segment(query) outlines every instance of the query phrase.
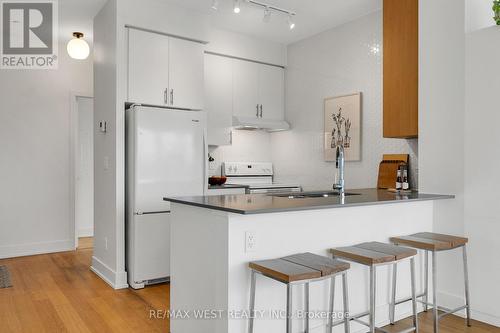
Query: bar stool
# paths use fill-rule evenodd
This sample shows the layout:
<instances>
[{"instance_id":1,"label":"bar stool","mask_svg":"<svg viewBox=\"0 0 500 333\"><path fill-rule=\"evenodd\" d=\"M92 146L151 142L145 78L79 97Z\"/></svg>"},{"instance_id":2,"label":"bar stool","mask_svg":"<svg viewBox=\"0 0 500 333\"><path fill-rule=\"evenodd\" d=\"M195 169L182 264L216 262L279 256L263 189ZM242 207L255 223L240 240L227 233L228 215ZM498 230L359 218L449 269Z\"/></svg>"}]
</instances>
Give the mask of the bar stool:
<instances>
[{"instance_id":1,"label":"bar stool","mask_svg":"<svg viewBox=\"0 0 500 333\"><path fill-rule=\"evenodd\" d=\"M416 250L378 242L368 242L348 247L344 247L331 249L331 253L335 259L336 257L364 265L370 267L370 302L369 311L359 314L350 316L350 320L355 321L370 328L370 332L373 333L377 330L383 330L375 326L375 312L376 290L376 268L380 266L391 265L395 265L404 260L410 260L411 276L411 284L413 307L413 326L401 332L410 332L414 331L418 333L419 329L417 314L416 289L415 272L415 256L418 254ZM362 321L360 318L369 316L369 322Z\"/></svg>"},{"instance_id":2,"label":"bar stool","mask_svg":"<svg viewBox=\"0 0 500 333\"><path fill-rule=\"evenodd\" d=\"M429 305L433 307L434 325L434 332L439 333L439 320L446 315L452 314L465 309L467 314L467 326L471 327L470 318L470 305L467 253L466 246L468 242L467 238L453 236L428 232L424 232L413 234L408 236L396 237L390 239L395 244L408 246L417 249L425 251L425 271L424 276L425 278L423 294L417 296L418 299L423 297L424 301L418 301L424 304L424 310L427 311ZM448 309L437 305L437 252L454 250L458 248L462 248L463 254L464 275L465 285L465 305L455 309ZM429 265L429 252L433 253L432 254L433 303L428 303ZM407 302L407 298L396 302L394 289L393 291L393 297L391 305L391 321L393 322L393 315L395 310L395 306ZM444 312L441 316L437 310ZM396 279L396 274L394 274L393 279ZM393 288L395 287L395 283L393 283Z\"/></svg>"},{"instance_id":3,"label":"bar stool","mask_svg":"<svg viewBox=\"0 0 500 333\"><path fill-rule=\"evenodd\" d=\"M292 333L292 286L297 285L304 285L305 297L305 332L309 333L309 287L310 283L327 279L331 279L331 284L329 308L329 319L328 326L333 330L333 304L335 281L336 277L341 275L343 284L343 297L345 332L349 333L349 320L347 315L349 311L348 302L347 271L350 267L349 263L310 253L303 253L277 259L251 262L249 264L251 271L250 312L248 327L248 333L254 333L254 327L255 298L256 290L256 275L258 274L282 283L287 285L287 293L286 312L287 316L286 327L286 333Z\"/></svg>"}]
</instances>

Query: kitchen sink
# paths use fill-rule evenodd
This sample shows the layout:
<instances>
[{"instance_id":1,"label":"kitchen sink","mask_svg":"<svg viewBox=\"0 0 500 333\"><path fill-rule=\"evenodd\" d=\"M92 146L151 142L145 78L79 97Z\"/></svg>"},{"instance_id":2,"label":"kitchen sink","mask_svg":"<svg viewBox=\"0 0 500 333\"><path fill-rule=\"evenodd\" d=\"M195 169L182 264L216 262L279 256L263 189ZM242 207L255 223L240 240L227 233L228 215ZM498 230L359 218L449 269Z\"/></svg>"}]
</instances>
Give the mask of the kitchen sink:
<instances>
[{"instance_id":1,"label":"kitchen sink","mask_svg":"<svg viewBox=\"0 0 500 333\"><path fill-rule=\"evenodd\" d=\"M315 198L321 198L338 197L340 193L336 192L330 191L328 192L305 192L297 193L279 194L275 194L271 196L276 197L292 199L296 199ZM345 196L351 196L360 195L359 193L345 193Z\"/></svg>"}]
</instances>

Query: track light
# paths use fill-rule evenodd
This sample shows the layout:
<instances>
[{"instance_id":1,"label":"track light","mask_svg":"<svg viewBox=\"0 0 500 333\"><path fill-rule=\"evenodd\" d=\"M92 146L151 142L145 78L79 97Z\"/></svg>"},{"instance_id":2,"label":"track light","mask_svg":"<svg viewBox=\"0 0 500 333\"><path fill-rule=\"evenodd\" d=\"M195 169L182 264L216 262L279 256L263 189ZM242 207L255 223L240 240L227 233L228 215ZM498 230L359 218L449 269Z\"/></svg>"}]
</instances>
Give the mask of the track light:
<instances>
[{"instance_id":1,"label":"track light","mask_svg":"<svg viewBox=\"0 0 500 333\"><path fill-rule=\"evenodd\" d=\"M234 0L233 11L237 14L241 12L240 1L241 0Z\"/></svg>"},{"instance_id":2,"label":"track light","mask_svg":"<svg viewBox=\"0 0 500 333\"><path fill-rule=\"evenodd\" d=\"M216 11L218 10L219 3L218 0L213 0L211 8Z\"/></svg>"},{"instance_id":3,"label":"track light","mask_svg":"<svg viewBox=\"0 0 500 333\"><path fill-rule=\"evenodd\" d=\"M264 10L264 13L263 22L268 23L270 21L271 17L271 12L268 6L266 6Z\"/></svg>"},{"instance_id":4,"label":"track light","mask_svg":"<svg viewBox=\"0 0 500 333\"><path fill-rule=\"evenodd\" d=\"M292 15L290 14L288 17L287 22L290 30L293 30L295 27L295 23L294 23Z\"/></svg>"}]
</instances>

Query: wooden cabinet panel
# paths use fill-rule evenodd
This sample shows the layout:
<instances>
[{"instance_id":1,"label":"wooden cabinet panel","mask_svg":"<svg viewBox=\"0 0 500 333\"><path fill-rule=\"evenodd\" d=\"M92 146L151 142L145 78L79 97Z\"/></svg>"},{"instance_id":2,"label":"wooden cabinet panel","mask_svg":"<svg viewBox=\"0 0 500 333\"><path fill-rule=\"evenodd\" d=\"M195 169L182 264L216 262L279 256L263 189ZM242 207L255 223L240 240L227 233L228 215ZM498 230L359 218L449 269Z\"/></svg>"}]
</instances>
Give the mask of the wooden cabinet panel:
<instances>
[{"instance_id":1,"label":"wooden cabinet panel","mask_svg":"<svg viewBox=\"0 0 500 333\"><path fill-rule=\"evenodd\" d=\"M383 38L384 42L383 59L383 135L387 138L411 138L418 137L418 0L384 0L383 19Z\"/></svg>"}]
</instances>

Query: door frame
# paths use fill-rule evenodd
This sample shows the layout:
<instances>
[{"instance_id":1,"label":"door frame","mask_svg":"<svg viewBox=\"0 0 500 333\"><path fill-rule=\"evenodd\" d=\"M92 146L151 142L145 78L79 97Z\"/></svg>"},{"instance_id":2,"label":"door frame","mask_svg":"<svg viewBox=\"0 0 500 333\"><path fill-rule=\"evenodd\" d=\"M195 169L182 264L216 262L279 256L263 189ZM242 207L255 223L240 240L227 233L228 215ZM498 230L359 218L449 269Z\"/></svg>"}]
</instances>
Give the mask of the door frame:
<instances>
[{"instance_id":1,"label":"door frame","mask_svg":"<svg viewBox=\"0 0 500 333\"><path fill-rule=\"evenodd\" d=\"M89 92L82 92L72 91L70 94L70 143L69 147L70 153L70 205L70 232L73 236L73 248L76 250L78 246L78 230L76 224L77 221L76 216L77 184L76 180L77 174L76 170L78 163L78 158L77 154L78 148L78 128L79 124L78 117L78 98L94 98L93 94Z\"/></svg>"}]
</instances>

